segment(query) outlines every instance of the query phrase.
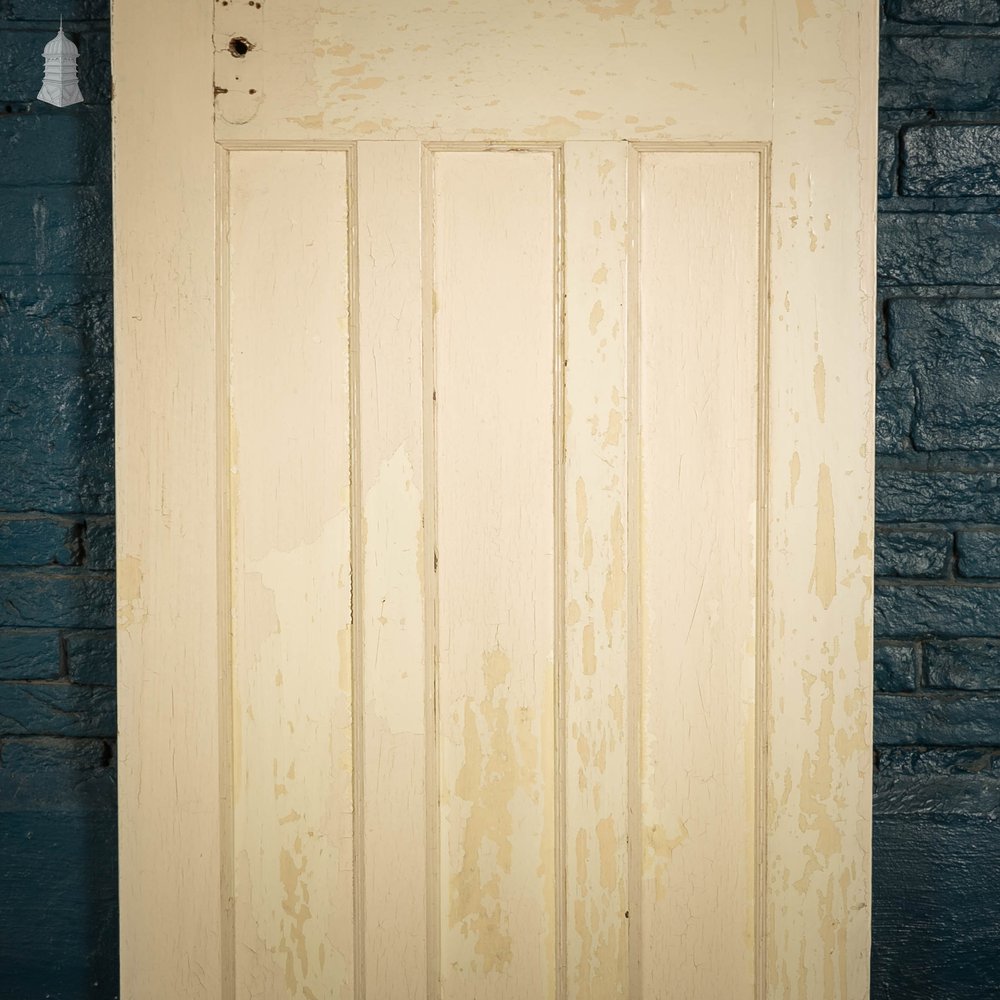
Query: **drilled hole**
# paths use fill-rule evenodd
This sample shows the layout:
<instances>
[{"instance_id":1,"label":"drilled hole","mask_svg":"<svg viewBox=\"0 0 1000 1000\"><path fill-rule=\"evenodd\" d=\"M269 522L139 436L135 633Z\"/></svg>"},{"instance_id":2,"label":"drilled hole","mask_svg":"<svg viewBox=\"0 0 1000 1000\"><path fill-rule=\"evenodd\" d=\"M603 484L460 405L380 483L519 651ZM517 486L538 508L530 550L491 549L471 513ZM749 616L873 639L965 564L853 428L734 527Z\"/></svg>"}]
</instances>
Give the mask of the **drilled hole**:
<instances>
[{"instance_id":1,"label":"drilled hole","mask_svg":"<svg viewBox=\"0 0 1000 1000\"><path fill-rule=\"evenodd\" d=\"M237 58L242 58L254 47L246 38L240 37L235 37L230 40L228 48L231 54Z\"/></svg>"}]
</instances>

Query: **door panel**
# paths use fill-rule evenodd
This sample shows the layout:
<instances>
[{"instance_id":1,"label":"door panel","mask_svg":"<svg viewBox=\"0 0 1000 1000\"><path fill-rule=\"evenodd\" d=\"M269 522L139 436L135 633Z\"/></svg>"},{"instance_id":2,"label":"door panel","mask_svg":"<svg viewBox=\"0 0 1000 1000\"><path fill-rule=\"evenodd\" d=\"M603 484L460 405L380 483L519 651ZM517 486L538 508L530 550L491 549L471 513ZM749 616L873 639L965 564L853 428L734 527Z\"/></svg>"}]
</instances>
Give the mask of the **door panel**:
<instances>
[{"instance_id":1,"label":"door panel","mask_svg":"<svg viewBox=\"0 0 1000 1000\"><path fill-rule=\"evenodd\" d=\"M557 632L554 432L557 331L552 328L556 301L555 164L552 152L505 153L437 151L429 154L433 200L430 211L433 383L423 389L436 395L432 479L436 511L433 535L424 542L435 547L436 661L440 815L441 976L443 997L551 995L554 981L555 902L554 897L553 675Z\"/></svg>"},{"instance_id":2,"label":"door panel","mask_svg":"<svg viewBox=\"0 0 1000 1000\"><path fill-rule=\"evenodd\" d=\"M638 405L632 421L639 465L638 525L640 678L643 983L646 996L753 997L756 877L760 846L758 804L764 733L758 723L761 610L767 599L760 591L758 528L762 504L759 378L768 369L761 350L760 305L763 284L759 204L765 164L760 152L665 152L646 149L637 154L638 220ZM724 955L726 962L705 962L706 955Z\"/></svg>"},{"instance_id":3,"label":"door panel","mask_svg":"<svg viewBox=\"0 0 1000 1000\"><path fill-rule=\"evenodd\" d=\"M237 992L241 996L322 996L348 988L353 979L352 860L352 706L349 329L348 176L345 152L241 151L230 157L228 196L230 500L232 543L232 873L234 888Z\"/></svg>"},{"instance_id":4,"label":"door panel","mask_svg":"<svg viewBox=\"0 0 1000 1000\"><path fill-rule=\"evenodd\" d=\"M143 44L151 25L122 10L116 21L123 997L141 997L149 980L184 998L631 998L861 998L867 988L871 358L874 15L825 0L796 20L771 4L616 3L314 6L306 0L173 11L162 35L181 55L175 67Z\"/></svg>"}]
</instances>

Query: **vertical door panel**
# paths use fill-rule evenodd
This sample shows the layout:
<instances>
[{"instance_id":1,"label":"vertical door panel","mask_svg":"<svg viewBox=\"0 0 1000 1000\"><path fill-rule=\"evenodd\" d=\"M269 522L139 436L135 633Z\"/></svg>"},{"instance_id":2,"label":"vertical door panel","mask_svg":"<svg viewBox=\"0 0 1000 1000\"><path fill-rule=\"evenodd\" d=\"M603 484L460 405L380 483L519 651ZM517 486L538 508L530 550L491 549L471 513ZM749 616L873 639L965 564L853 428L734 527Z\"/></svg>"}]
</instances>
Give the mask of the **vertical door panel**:
<instances>
[{"instance_id":1,"label":"vertical door panel","mask_svg":"<svg viewBox=\"0 0 1000 1000\"><path fill-rule=\"evenodd\" d=\"M758 655L758 471L761 447L758 415L760 263L760 154L756 152L676 152L648 149L635 155L633 177L639 193L637 292L639 336L633 431L639 475L637 564L641 674L642 989L644 998L717 997L750 1000L754 996L758 761L757 701Z\"/></svg>"},{"instance_id":2,"label":"vertical door panel","mask_svg":"<svg viewBox=\"0 0 1000 1000\"><path fill-rule=\"evenodd\" d=\"M438 151L430 154L431 240L434 384L424 389L436 394L433 459L436 513L437 669L441 812L440 859L442 997L456 1000L553 995L555 972L553 677L556 656L555 415L553 386L556 375L556 165L552 153Z\"/></svg>"},{"instance_id":3,"label":"vertical door panel","mask_svg":"<svg viewBox=\"0 0 1000 1000\"><path fill-rule=\"evenodd\" d=\"M348 186L347 156L342 152L240 151L230 154L228 276L231 449L230 504L232 524L232 696L233 700L232 817L236 995L317 998L348 995L353 978L352 696L350 479Z\"/></svg>"}]
</instances>

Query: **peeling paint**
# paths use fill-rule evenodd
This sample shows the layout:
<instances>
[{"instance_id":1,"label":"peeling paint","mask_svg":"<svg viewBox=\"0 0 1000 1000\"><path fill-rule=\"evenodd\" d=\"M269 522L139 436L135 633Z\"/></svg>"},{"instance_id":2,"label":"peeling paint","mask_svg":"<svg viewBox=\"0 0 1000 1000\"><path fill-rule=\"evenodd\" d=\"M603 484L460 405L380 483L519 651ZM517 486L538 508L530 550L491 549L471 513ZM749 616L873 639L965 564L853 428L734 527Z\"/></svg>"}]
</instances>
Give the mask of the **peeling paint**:
<instances>
[{"instance_id":1,"label":"peeling paint","mask_svg":"<svg viewBox=\"0 0 1000 1000\"><path fill-rule=\"evenodd\" d=\"M815 543L815 559L813 573L811 580L811 588L823 604L824 609L828 609L837 593L837 568L835 511L832 478L829 466L825 463L820 466L817 487L817 509Z\"/></svg>"},{"instance_id":2,"label":"peeling paint","mask_svg":"<svg viewBox=\"0 0 1000 1000\"><path fill-rule=\"evenodd\" d=\"M826 417L826 374L825 365L822 357L819 357L816 362L813 373L814 394L815 398L818 418L824 424Z\"/></svg>"}]
</instances>

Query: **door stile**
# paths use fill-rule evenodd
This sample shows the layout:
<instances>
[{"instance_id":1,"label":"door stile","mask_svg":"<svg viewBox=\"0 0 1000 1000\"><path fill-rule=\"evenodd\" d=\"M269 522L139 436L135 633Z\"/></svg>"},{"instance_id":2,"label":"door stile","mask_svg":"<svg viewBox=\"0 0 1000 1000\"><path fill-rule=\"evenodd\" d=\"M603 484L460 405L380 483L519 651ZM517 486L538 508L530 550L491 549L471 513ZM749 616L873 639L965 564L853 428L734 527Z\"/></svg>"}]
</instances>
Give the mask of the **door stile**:
<instances>
[{"instance_id":1,"label":"door stile","mask_svg":"<svg viewBox=\"0 0 1000 1000\"><path fill-rule=\"evenodd\" d=\"M876 5L823 3L803 16L791 5L773 1L774 38L782 53L774 62L770 262L772 331L769 493L770 696L767 719L769 750L766 980L772 997L787 983L802 996L852 1000L869 996L871 867L872 613L875 226L878 11Z\"/></svg>"}]
</instances>

